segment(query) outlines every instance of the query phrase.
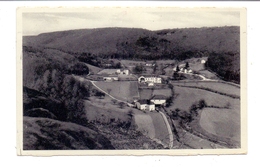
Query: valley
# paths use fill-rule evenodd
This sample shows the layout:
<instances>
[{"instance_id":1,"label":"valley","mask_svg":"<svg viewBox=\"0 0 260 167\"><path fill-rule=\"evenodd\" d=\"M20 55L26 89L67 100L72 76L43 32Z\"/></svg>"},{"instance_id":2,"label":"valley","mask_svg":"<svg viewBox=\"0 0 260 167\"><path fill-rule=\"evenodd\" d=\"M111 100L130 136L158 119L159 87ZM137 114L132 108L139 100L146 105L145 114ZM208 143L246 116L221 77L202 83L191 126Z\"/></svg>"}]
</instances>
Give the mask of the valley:
<instances>
[{"instance_id":1,"label":"valley","mask_svg":"<svg viewBox=\"0 0 260 167\"><path fill-rule=\"evenodd\" d=\"M238 27L212 27L214 28L188 29L179 29L155 31L130 28L111 28L84 30L76 30L48 33L23 38L23 85L24 89L23 98L24 107L23 111L24 121L24 149L28 150L49 149L201 149L224 148L240 148L240 121L240 84L239 50L237 44ZM198 42L199 37L205 39ZM211 46L206 43L212 41ZM224 31L226 36L221 36Z\"/></svg>"}]
</instances>

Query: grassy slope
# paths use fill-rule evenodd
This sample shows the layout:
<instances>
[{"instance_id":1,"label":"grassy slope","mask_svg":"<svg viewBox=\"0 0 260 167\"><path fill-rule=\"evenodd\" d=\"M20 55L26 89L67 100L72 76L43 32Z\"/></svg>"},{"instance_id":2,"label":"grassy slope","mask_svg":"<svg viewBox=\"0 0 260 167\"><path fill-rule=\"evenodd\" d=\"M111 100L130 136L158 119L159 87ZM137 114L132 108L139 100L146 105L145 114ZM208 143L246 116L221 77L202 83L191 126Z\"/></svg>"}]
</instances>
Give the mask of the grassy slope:
<instances>
[{"instance_id":1,"label":"grassy slope","mask_svg":"<svg viewBox=\"0 0 260 167\"><path fill-rule=\"evenodd\" d=\"M138 95L138 87L137 82L129 82L121 81L123 82L118 81L112 82L105 82L101 81L99 82L95 82L96 85L100 88L108 93L110 88L110 93L112 96L121 100L128 101L132 101L133 97L137 97Z\"/></svg>"},{"instance_id":2,"label":"grassy slope","mask_svg":"<svg viewBox=\"0 0 260 167\"><path fill-rule=\"evenodd\" d=\"M228 109L217 109L207 108L202 111L200 121L200 126L204 129L209 133L225 138L232 139L230 140L240 141L240 116L239 111L232 110Z\"/></svg>"},{"instance_id":3,"label":"grassy slope","mask_svg":"<svg viewBox=\"0 0 260 167\"><path fill-rule=\"evenodd\" d=\"M23 132L24 137L23 140L23 149L28 150L59 150L82 149L114 149L109 140L102 135L97 132L85 127L72 123L67 122L63 122L51 119L45 118L40 118L24 117Z\"/></svg>"},{"instance_id":4,"label":"grassy slope","mask_svg":"<svg viewBox=\"0 0 260 167\"><path fill-rule=\"evenodd\" d=\"M212 90L218 91L219 92L228 94L233 95L240 96L240 90L239 88L228 84L217 82L185 82L187 83L183 82L184 83L180 82L177 82L172 84L174 85L191 86L204 88L208 88Z\"/></svg>"},{"instance_id":5,"label":"grassy slope","mask_svg":"<svg viewBox=\"0 0 260 167\"><path fill-rule=\"evenodd\" d=\"M235 99L229 97L204 90L196 89L192 88L180 87L174 86L175 94L179 94L178 95L175 99L171 108L172 109L180 108L178 109L189 111L190 106L195 103L195 102L200 100L203 99L206 101L207 105L210 105L222 107L226 106L228 102L230 103L231 107L235 107L238 105L237 100L239 103L239 100Z\"/></svg>"}]
</instances>

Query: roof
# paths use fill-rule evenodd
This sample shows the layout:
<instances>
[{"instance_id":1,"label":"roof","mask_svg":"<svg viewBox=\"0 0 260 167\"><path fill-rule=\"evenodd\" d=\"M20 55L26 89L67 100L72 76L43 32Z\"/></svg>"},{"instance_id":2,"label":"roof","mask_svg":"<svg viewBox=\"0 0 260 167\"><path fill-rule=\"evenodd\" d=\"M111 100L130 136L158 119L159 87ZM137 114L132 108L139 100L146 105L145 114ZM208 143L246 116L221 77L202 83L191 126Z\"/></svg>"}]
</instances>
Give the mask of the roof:
<instances>
[{"instance_id":1,"label":"roof","mask_svg":"<svg viewBox=\"0 0 260 167\"><path fill-rule=\"evenodd\" d=\"M160 77L156 75L144 74L140 76L139 75L139 79L141 77L155 77L160 78Z\"/></svg>"},{"instance_id":2,"label":"roof","mask_svg":"<svg viewBox=\"0 0 260 167\"><path fill-rule=\"evenodd\" d=\"M154 104L154 103L147 99L141 99L136 102L139 102L141 104L148 104L149 105Z\"/></svg>"},{"instance_id":3,"label":"roof","mask_svg":"<svg viewBox=\"0 0 260 167\"><path fill-rule=\"evenodd\" d=\"M156 99L154 100L159 99L167 99L167 97L163 95L154 95L154 97L153 95L151 99Z\"/></svg>"}]
</instances>

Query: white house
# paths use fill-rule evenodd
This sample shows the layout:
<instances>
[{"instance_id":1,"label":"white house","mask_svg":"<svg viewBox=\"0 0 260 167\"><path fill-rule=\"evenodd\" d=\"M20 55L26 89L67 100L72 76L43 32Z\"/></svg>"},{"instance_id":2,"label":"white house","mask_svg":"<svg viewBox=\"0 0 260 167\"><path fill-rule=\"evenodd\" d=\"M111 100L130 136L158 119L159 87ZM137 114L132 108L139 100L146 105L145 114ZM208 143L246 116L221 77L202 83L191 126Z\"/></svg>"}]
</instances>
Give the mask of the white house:
<instances>
[{"instance_id":1,"label":"white house","mask_svg":"<svg viewBox=\"0 0 260 167\"><path fill-rule=\"evenodd\" d=\"M163 95L155 95L149 100L156 105L165 105L166 103L166 101L167 97Z\"/></svg>"},{"instance_id":2,"label":"white house","mask_svg":"<svg viewBox=\"0 0 260 167\"><path fill-rule=\"evenodd\" d=\"M206 62L206 61L202 59L201 62L201 64L205 64Z\"/></svg>"},{"instance_id":3,"label":"white house","mask_svg":"<svg viewBox=\"0 0 260 167\"><path fill-rule=\"evenodd\" d=\"M150 111L156 110L155 109L155 104L153 103L149 100L141 99L143 100L138 100L136 103L136 107L141 110Z\"/></svg>"},{"instance_id":4,"label":"white house","mask_svg":"<svg viewBox=\"0 0 260 167\"><path fill-rule=\"evenodd\" d=\"M117 69L116 73L118 74L125 75L129 75L129 70L127 69L121 70L123 69Z\"/></svg>"},{"instance_id":5,"label":"white house","mask_svg":"<svg viewBox=\"0 0 260 167\"><path fill-rule=\"evenodd\" d=\"M140 76L138 79L139 82L142 83L149 83L147 82L152 83L162 83L162 78L155 76Z\"/></svg>"},{"instance_id":6,"label":"white house","mask_svg":"<svg viewBox=\"0 0 260 167\"><path fill-rule=\"evenodd\" d=\"M118 81L118 76L116 75L108 75L110 76L105 76L104 75L103 80L107 82Z\"/></svg>"}]
</instances>

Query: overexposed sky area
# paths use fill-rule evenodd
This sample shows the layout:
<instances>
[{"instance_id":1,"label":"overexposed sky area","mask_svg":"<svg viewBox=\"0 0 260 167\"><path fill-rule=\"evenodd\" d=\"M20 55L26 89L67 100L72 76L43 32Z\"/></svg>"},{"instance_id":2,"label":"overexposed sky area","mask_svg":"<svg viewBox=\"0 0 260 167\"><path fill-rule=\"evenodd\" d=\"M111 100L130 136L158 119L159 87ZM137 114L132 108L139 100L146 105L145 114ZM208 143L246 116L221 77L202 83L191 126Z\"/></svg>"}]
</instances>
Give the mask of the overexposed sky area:
<instances>
[{"instance_id":1,"label":"overexposed sky area","mask_svg":"<svg viewBox=\"0 0 260 167\"><path fill-rule=\"evenodd\" d=\"M182 10L175 8L83 8L85 9L80 9L65 11L56 11L54 10L50 11L46 10L46 11L24 12L22 14L22 28L23 35L37 35L41 33L48 32L76 29L82 29L110 27L117 27L140 28L151 30L169 29L176 28L203 27L224 26L240 26L240 12L232 10L193 10L195 9Z\"/></svg>"}]
</instances>

